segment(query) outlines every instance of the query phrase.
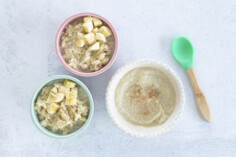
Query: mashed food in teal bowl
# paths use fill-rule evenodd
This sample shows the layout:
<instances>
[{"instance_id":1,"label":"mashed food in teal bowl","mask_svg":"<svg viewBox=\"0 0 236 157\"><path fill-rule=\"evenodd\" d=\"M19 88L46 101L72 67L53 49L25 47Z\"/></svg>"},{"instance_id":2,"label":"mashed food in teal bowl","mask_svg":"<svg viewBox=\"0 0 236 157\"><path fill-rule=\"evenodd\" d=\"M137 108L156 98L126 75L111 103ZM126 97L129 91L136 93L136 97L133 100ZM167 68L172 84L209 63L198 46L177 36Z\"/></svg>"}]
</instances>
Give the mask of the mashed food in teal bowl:
<instances>
[{"instance_id":1,"label":"mashed food in teal bowl","mask_svg":"<svg viewBox=\"0 0 236 157\"><path fill-rule=\"evenodd\" d=\"M50 83L44 87L39 94L35 102L35 111L41 125L52 132L59 134L66 135L75 131L79 129L86 121L88 117L89 107L89 102L88 97L86 93L82 87L78 86L78 84L71 80L59 80L56 82Z\"/></svg>"}]
</instances>

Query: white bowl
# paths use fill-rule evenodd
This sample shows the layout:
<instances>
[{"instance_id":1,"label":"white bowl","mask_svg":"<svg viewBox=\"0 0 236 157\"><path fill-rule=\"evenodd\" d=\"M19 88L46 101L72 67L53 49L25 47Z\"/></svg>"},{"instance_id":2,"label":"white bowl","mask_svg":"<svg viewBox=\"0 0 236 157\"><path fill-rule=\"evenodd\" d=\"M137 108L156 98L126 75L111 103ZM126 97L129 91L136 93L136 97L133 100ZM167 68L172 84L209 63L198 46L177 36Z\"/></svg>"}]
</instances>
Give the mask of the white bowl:
<instances>
[{"instance_id":1,"label":"white bowl","mask_svg":"<svg viewBox=\"0 0 236 157\"><path fill-rule=\"evenodd\" d=\"M150 138L161 134L168 131L169 129L173 127L179 118L182 112L184 104L185 98L184 93L183 86L179 78L171 68L162 63L158 62L154 60L138 60L127 64L119 69L114 75L110 81L107 89L106 96L106 104L108 112L111 118L118 127L125 132L133 136L138 137ZM176 102L175 107L173 112L167 121L161 125L153 127L146 127L135 125L130 123L122 117L116 107L114 99L115 92L117 85L122 77L128 72L133 69L138 67L153 67L158 69L162 71L168 76L174 87L176 95Z\"/></svg>"}]
</instances>

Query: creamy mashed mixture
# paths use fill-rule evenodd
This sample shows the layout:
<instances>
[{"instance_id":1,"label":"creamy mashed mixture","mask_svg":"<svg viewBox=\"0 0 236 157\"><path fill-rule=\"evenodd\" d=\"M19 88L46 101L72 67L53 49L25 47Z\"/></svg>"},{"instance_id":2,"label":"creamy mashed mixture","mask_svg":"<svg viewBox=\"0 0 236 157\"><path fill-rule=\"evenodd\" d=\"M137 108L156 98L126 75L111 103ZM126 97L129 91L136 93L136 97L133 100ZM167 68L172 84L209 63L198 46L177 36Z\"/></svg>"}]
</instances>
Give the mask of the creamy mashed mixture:
<instances>
[{"instance_id":1,"label":"creamy mashed mixture","mask_svg":"<svg viewBox=\"0 0 236 157\"><path fill-rule=\"evenodd\" d=\"M175 104L175 93L174 88L168 77L161 71L155 68L149 67L140 67L142 68L137 68L128 72L119 82L115 92L115 102L118 110L125 119L130 122L137 125L146 126L154 126L162 124L168 119L173 111Z\"/></svg>"}]
</instances>

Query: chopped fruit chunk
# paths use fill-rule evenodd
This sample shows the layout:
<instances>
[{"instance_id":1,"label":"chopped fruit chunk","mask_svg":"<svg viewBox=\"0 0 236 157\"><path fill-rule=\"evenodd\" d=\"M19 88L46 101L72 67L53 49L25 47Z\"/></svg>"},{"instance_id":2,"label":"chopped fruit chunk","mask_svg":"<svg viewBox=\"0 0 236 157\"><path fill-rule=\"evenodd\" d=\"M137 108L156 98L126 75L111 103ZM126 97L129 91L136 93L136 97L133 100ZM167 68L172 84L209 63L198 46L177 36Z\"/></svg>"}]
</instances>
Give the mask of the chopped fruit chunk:
<instances>
[{"instance_id":1,"label":"chopped fruit chunk","mask_svg":"<svg viewBox=\"0 0 236 157\"><path fill-rule=\"evenodd\" d=\"M46 102L48 103L52 103L55 102L56 98L56 93L50 92Z\"/></svg>"},{"instance_id":2,"label":"chopped fruit chunk","mask_svg":"<svg viewBox=\"0 0 236 157\"><path fill-rule=\"evenodd\" d=\"M65 104L68 105L75 105L76 103L76 99L66 99L66 100Z\"/></svg>"},{"instance_id":3,"label":"chopped fruit chunk","mask_svg":"<svg viewBox=\"0 0 236 157\"><path fill-rule=\"evenodd\" d=\"M52 105L51 103L47 109L47 111L49 114L53 114L56 113L59 108L59 105L56 103L52 103Z\"/></svg>"},{"instance_id":4,"label":"chopped fruit chunk","mask_svg":"<svg viewBox=\"0 0 236 157\"><path fill-rule=\"evenodd\" d=\"M93 19L92 20L95 27L98 27L102 25L102 21L100 19L93 17Z\"/></svg>"},{"instance_id":5,"label":"chopped fruit chunk","mask_svg":"<svg viewBox=\"0 0 236 157\"><path fill-rule=\"evenodd\" d=\"M92 31L93 27L93 25L92 21L87 21L83 24L83 28L85 32L90 33Z\"/></svg>"},{"instance_id":6,"label":"chopped fruit chunk","mask_svg":"<svg viewBox=\"0 0 236 157\"><path fill-rule=\"evenodd\" d=\"M93 29L92 32L95 33L99 32L99 29L97 27Z\"/></svg>"},{"instance_id":7,"label":"chopped fruit chunk","mask_svg":"<svg viewBox=\"0 0 236 157\"><path fill-rule=\"evenodd\" d=\"M95 37L94 33L89 33L84 36L84 37L86 41L90 44L93 44L95 41Z\"/></svg>"},{"instance_id":8,"label":"chopped fruit chunk","mask_svg":"<svg viewBox=\"0 0 236 157\"><path fill-rule=\"evenodd\" d=\"M96 38L95 36L96 40L106 42L106 39L104 35L100 33L96 33Z\"/></svg>"},{"instance_id":9,"label":"chopped fruit chunk","mask_svg":"<svg viewBox=\"0 0 236 157\"><path fill-rule=\"evenodd\" d=\"M99 42L97 42L95 43L89 47L90 52L91 51L95 51L99 50L100 44L99 46Z\"/></svg>"},{"instance_id":10,"label":"chopped fruit chunk","mask_svg":"<svg viewBox=\"0 0 236 157\"><path fill-rule=\"evenodd\" d=\"M89 17L84 17L83 19L84 23L88 21L92 21L94 19L92 17L88 16Z\"/></svg>"},{"instance_id":11,"label":"chopped fruit chunk","mask_svg":"<svg viewBox=\"0 0 236 157\"><path fill-rule=\"evenodd\" d=\"M53 93L57 93L57 87L53 87L51 91Z\"/></svg>"},{"instance_id":12,"label":"chopped fruit chunk","mask_svg":"<svg viewBox=\"0 0 236 157\"><path fill-rule=\"evenodd\" d=\"M53 83L54 87L58 88L60 85L59 83L54 83L54 85Z\"/></svg>"},{"instance_id":13,"label":"chopped fruit chunk","mask_svg":"<svg viewBox=\"0 0 236 157\"><path fill-rule=\"evenodd\" d=\"M77 97L76 93L71 91L67 91L66 94L66 99L70 99L75 98Z\"/></svg>"},{"instance_id":14,"label":"chopped fruit chunk","mask_svg":"<svg viewBox=\"0 0 236 157\"><path fill-rule=\"evenodd\" d=\"M77 94L76 93L71 91L67 91L66 94L66 105L75 105L77 100Z\"/></svg>"},{"instance_id":15,"label":"chopped fruit chunk","mask_svg":"<svg viewBox=\"0 0 236 157\"><path fill-rule=\"evenodd\" d=\"M84 37L84 33L82 33L78 32L77 35L79 39L82 39Z\"/></svg>"},{"instance_id":16,"label":"chopped fruit chunk","mask_svg":"<svg viewBox=\"0 0 236 157\"><path fill-rule=\"evenodd\" d=\"M65 80L64 85L66 88L74 88L76 84L76 83L69 80Z\"/></svg>"},{"instance_id":17,"label":"chopped fruit chunk","mask_svg":"<svg viewBox=\"0 0 236 157\"><path fill-rule=\"evenodd\" d=\"M78 95L78 89L79 88L75 87L71 89L71 92L75 93L75 95Z\"/></svg>"},{"instance_id":18,"label":"chopped fruit chunk","mask_svg":"<svg viewBox=\"0 0 236 157\"><path fill-rule=\"evenodd\" d=\"M64 93L57 93L56 96L56 98L55 102L59 102L63 100L65 95Z\"/></svg>"},{"instance_id":19,"label":"chopped fruit chunk","mask_svg":"<svg viewBox=\"0 0 236 157\"><path fill-rule=\"evenodd\" d=\"M66 91L69 91L70 89L65 87L65 86L60 85L58 88L58 90L61 94L62 93L66 94Z\"/></svg>"},{"instance_id":20,"label":"chopped fruit chunk","mask_svg":"<svg viewBox=\"0 0 236 157\"><path fill-rule=\"evenodd\" d=\"M79 47L83 47L85 44L85 40L84 39L80 39L77 41L77 44Z\"/></svg>"},{"instance_id":21,"label":"chopped fruit chunk","mask_svg":"<svg viewBox=\"0 0 236 157\"><path fill-rule=\"evenodd\" d=\"M106 26L102 26L99 30L100 34L101 33L106 37L113 35L112 34L111 30L107 27Z\"/></svg>"},{"instance_id":22,"label":"chopped fruit chunk","mask_svg":"<svg viewBox=\"0 0 236 157\"><path fill-rule=\"evenodd\" d=\"M69 99L73 97L72 94L72 92L71 91L67 91L66 94L66 99Z\"/></svg>"}]
</instances>

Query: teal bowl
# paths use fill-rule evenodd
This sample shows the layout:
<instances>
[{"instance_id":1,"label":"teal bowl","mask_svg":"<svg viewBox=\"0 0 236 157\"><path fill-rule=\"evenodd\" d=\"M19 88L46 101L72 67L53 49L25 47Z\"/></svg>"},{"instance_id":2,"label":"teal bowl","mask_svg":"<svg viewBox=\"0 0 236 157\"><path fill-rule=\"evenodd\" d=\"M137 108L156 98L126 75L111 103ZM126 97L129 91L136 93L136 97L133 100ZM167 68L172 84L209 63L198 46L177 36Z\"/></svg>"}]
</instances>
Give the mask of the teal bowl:
<instances>
[{"instance_id":1,"label":"teal bowl","mask_svg":"<svg viewBox=\"0 0 236 157\"><path fill-rule=\"evenodd\" d=\"M94 109L94 104L92 96L89 90L84 83L83 83L79 80L73 77L65 75L57 75L47 79L42 82L33 95L31 102L30 111L32 119L37 128L43 133L48 136L51 137L59 139L63 139L72 137L81 133L87 128L91 121L93 115ZM69 134L65 135L63 135L52 132L41 125L37 116L34 106L38 95L41 91L44 86L52 82L59 80L65 80L63 79L68 79L73 81L75 82L84 89L88 96L89 100L89 114L87 119L83 126L81 127L77 130Z\"/></svg>"}]
</instances>

